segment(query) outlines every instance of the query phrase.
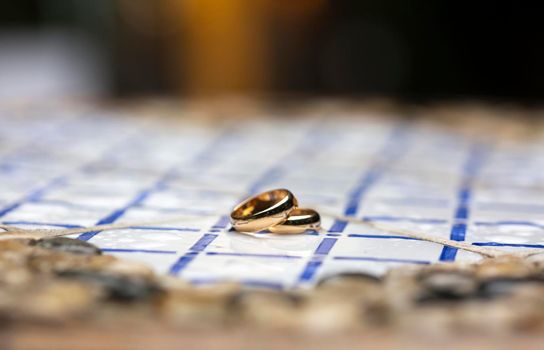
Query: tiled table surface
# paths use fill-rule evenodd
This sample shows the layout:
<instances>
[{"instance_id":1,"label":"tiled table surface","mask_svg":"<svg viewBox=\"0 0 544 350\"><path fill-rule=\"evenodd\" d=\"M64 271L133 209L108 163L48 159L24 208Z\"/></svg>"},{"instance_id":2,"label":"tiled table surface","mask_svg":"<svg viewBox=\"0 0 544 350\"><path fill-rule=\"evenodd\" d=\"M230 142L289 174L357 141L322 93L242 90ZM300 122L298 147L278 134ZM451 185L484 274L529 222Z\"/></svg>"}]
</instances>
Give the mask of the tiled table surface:
<instances>
[{"instance_id":1,"label":"tiled table surface","mask_svg":"<svg viewBox=\"0 0 544 350\"><path fill-rule=\"evenodd\" d=\"M179 221L166 224L87 233L76 236L120 257L145 262L161 273L175 275L197 284L206 284L224 280L238 281L247 285L283 289L312 286L323 277L340 272L362 272L379 275L394 266L459 260L468 261L479 259L475 254L370 228L364 224L350 223L323 215L323 231L291 236L277 236L266 233L250 236L229 231L228 215L232 207L250 194L278 187L288 188L297 196L301 204L340 214L479 245L509 250L544 248L544 188L538 188L544 181L544 139L537 138L521 143L495 143L472 139L425 122L410 122L362 113L359 117L263 117L242 120L224 119L211 124L188 118L136 117L127 112L81 106L56 106L25 108L0 107L0 223L28 228L54 228L88 226L96 224L159 220L184 216Z\"/></svg>"}]
</instances>

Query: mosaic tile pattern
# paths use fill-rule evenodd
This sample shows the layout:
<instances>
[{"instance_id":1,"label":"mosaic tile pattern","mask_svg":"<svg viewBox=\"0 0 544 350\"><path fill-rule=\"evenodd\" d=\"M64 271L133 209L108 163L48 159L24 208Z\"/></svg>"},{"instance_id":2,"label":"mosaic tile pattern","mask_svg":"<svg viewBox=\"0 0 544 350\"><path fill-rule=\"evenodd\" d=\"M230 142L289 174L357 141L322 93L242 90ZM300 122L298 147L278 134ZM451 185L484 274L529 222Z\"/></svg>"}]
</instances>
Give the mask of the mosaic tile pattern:
<instances>
[{"instance_id":1,"label":"mosaic tile pattern","mask_svg":"<svg viewBox=\"0 0 544 350\"><path fill-rule=\"evenodd\" d=\"M291 189L303 205L460 241L509 250L544 248L544 189L537 186L544 182L544 139L497 145L476 141L425 123L413 123L363 115L359 118L259 118L241 123L227 119L208 124L190 119L136 117L129 113L83 106L43 106L22 108L0 107L0 222L26 228L82 227L97 224L168 219L184 215L185 219L169 224L85 233L75 237L94 243L105 251L123 258L146 262L159 272L178 276L199 285L232 279L250 286L284 289L313 286L322 277L341 272L363 272L379 275L398 265L480 259L477 255L324 216L323 231L291 236L276 236L264 233L253 237L230 231L228 216L232 207L250 194L280 187Z\"/></svg>"}]
</instances>

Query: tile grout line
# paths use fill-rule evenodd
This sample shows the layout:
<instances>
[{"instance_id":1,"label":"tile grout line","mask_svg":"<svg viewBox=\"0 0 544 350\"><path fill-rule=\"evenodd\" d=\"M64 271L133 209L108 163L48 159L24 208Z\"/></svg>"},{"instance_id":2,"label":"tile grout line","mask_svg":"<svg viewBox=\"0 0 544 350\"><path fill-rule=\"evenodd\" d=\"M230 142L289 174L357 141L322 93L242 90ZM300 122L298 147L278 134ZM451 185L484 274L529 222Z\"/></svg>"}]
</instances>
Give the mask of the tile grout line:
<instances>
[{"instance_id":1,"label":"tile grout line","mask_svg":"<svg viewBox=\"0 0 544 350\"><path fill-rule=\"evenodd\" d=\"M69 175L65 174L55 177L51 180L45 185L35 190L28 194L21 200L11 204L11 205L1 210L0 211L0 218L11 212L17 209L21 206L26 203L39 202L46 192L56 187L61 185L65 185L68 181ZM97 160L94 159L90 161L86 161L82 166L81 163L78 167L79 171L92 164ZM109 153L105 150L99 158L103 157L103 155ZM73 122L74 117L69 120L69 121ZM69 174L73 174L70 170ZM115 145L110 148L113 148L117 145Z\"/></svg>"},{"instance_id":2,"label":"tile grout line","mask_svg":"<svg viewBox=\"0 0 544 350\"><path fill-rule=\"evenodd\" d=\"M100 225L111 224L121 217L129 210L132 208L140 206L151 194L164 188L168 179L175 173L175 166L172 166L163 173L159 178L150 188L147 188L137 193L136 196L123 207L116 209L107 216L99 220L95 225ZM207 154L214 150L218 143L224 140L226 132L221 133L205 146L197 155L193 160L197 165L206 161ZM90 240L102 231L92 231L83 233L78 236L78 239L86 241Z\"/></svg>"},{"instance_id":3,"label":"tile grout line","mask_svg":"<svg viewBox=\"0 0 544 350\"><path fill-rule=\"evenodd\" d=\"M393 126L388 137L385 138L383 147L375 154L375 159L365 171L355 187L350 194L344 213L347 217L356 215L361 201L366 193L378 180L394 160L395 161L405 150L398 145L406 141L406 132L404 122ZM310 284L316 275L319 269L330 252L341 236L348 223L347 221L335 219L328 232L339 234L339 238L324 237L319 244L313 255L306 264L294 285L299 286Z\"/></svg>"},{"instance_id":4,"label":"tile grout line","mask_svg":"<svg viewBox=\"0 0 544 350\"><path fill-rule=\"evenodd\" d=\"M475 143L468 149L468 156L462 168L462 174L459 188L457 194L457 205L455 209L450 232L450 239L456 241L465 241L467 230L467 225L470 215L470 207L473 196L473 185L486 159L489 155L489 149L481 144ZM454 261L458 252L458 248L444 246L439 257L439 261Z\"/></svg>"},{"instance_id":5,"label":"tile grout line","mask_svg":"<svg viewBox=\"0 0 544 350\"><path fill-rule=\"evenodd\" d=\"M195 260L197 256L205 250L210 243L218 237L218 233L225 229L230 223L229 215L224 215L219 218L217 222L209 228L207 233L200 239L202 240L207 234L209 238L205 240L205 242L198 241L190 248L188 252L183 255L170 267L169 272L170 275L179 276L180 273L187 268L190 263ZM249 186L248 193L250 195L254 193L267 182L271 181L271 179L279 177L283 172L282 166L284 157L282 157L279 162L270 167ZM195 249L195 247L200 247L203 249ZM299 145L298 145L293 148L298 149ZM291 154L292 152L287 153Z\"/></svg>"}]
</instances>

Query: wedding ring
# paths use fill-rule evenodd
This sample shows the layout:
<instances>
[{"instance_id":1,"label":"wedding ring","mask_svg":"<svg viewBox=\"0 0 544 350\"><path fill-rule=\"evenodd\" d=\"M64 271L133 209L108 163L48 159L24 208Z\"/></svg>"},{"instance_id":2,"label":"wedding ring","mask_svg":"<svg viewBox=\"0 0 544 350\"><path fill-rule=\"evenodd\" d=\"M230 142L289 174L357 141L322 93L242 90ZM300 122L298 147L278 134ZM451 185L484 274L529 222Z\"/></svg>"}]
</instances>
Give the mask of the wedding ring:
<instances>
[{"instance_id":1,"label":"wedding ring","mask_svg":"<svg viewBox=\"0 0 544 350\"><path fill-rule=\"evenodd\" d=\"M289 214L298 204L296 199L292 193L285 189L277 189L264 192L247 199L235 207L231 213L231 224L235 230L243 232L256 232L282 223L287 220Z\"/></svg>"},{"instance_id":2,"label":"wedding ring","mask_svg":"<svg viewBox=\"0 0 544 350\"><path fill-rule=\"evenodd\" d=\"M277 225L268 228L269 231L278 234L295 234L304 232L307 230L314 230L316 231L320 229L320 216L315 210L311 209L299 208L295 208L290 212L289 216L286 221Z\"/></svg>"}]
</instances>

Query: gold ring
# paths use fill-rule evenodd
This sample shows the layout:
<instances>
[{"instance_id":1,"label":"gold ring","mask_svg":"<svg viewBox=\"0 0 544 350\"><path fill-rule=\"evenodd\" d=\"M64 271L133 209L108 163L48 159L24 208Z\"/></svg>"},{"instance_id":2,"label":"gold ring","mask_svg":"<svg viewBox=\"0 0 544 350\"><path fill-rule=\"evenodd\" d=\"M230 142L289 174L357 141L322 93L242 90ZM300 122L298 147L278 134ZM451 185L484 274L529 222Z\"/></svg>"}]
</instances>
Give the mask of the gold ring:
<instances>
[{"instance_id":1,"label":"gold ring","mask_svg":"<svg viewBox=\"0 0 544 350\"><path fill-rule=\"evenodd\" d=\"M231 213L231 224L235 230L245 232L256 232L282 223L287 220L289 214L298 204L297 200L291 192L285 189L277 189L264 192L247 199L235 207Z\"/></svg>"},{"instance_id":2,"label":"gold ring","mask_svg":"<svg viewBox=\"0 0 544 350\"><path fill-rule=\"evenodd\" d=\"M307 230L312 230L319 231L321 222L319 213L312 209L299 208L295 208L290 212L289 216L286 221L277 225L268 228L269 231L278 234L296 234L304 232Z\"/></svg>"}]
</instances>

